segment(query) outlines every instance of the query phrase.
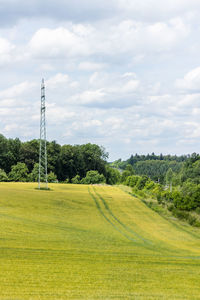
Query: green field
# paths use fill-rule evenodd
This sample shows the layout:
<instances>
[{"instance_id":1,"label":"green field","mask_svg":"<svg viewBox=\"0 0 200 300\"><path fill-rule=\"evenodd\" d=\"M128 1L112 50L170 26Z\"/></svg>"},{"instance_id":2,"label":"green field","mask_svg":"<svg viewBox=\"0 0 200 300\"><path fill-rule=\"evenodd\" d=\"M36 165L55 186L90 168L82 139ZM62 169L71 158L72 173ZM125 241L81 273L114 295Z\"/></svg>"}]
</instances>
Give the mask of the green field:
<instances>
[{"instance_id":1,"label":"green field","mask_svg":"<svg viewBox=\"0 0 200 300\"><path fill-rule=\"evenodd\" d=\"M68 185L50 184L52 191L41 191L34 189L37 184L23 183L0 183L0 299L109 299L200 299L200 229L196 229L172 219L166 220L146 206L138 199L133 197L122 191L119 187L101 186Z\"/></svg>"}]
</instances>

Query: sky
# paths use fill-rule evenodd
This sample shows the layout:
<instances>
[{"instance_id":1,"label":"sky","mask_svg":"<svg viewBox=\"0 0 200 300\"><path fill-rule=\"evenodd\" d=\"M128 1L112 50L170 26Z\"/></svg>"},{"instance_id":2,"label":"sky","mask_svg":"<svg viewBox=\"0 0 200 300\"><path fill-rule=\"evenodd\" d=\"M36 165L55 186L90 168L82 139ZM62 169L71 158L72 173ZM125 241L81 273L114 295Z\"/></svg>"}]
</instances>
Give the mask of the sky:
<instances>
[{"instance_id":1,"label":"sky","mask_svg":"<svg viewBox=\"0 0 200 300\"><path fill-rule=\"evenodd\" d=\"M200 0L170 0L166 1L154 0L42 0L0 0L0 133L9 138L19 137L23 141L39 138L40 106L40 93L41 79L45 78L46 98L47 140L55 140L60 144L72 144L95 143L104 147L109 153L109 161L120 158L127 159L131 154L164 153L179 154L200 153Z\"/></svg>"}]
</instances>

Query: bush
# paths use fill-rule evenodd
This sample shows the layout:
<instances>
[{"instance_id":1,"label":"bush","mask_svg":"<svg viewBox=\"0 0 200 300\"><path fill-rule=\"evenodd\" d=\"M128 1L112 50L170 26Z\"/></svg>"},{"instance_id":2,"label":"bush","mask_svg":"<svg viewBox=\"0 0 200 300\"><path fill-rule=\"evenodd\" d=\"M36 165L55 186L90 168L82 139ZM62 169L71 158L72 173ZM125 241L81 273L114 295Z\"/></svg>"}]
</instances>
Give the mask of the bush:
<instances>
[{"instance_id":1,"label":"bush","mask_svg":"<svg viewBox=\"0 0 200 300\"><path fill-rule=\"evenodd\" d=\"M187 210L193 210L200 206L200 184L197 185L189 180L183 184L182 191L182 201L179 201L176 206L179 208Z\"/></svg>"},{"instance_id":2,"label":"bush","mask_svg":"<svg viewBox=\"0 0 200 300\"><path fill-rule=\"evenodd\" d=\"M144 188L148 190L152 190L155 186L155 184L152 180L148 180L145 184L145 187Z\"/></svg>"},{"instance_id":3,"label":"bush","mask_svg":"<svg viewBox=\"0 0 200 300\"><path fill-rule=\"evenodd\" d=\"M191 215L189 215L188 220L188 222L189 224L194 226L197 221L196 217Z\"/></svg>"},{"instance_id":4,"label":"bush","mask_svg":"<svg viewBox=\"0 0 200 300\"><path fill-rule=\"evenodd\" d=\"M146 183L149 179L147 176L143 176L138 179L140 180L138 180L136 185L137 189L142 190L144 187Z\"/></svg>"},{"instance_id":5,"label":"bush","mask_svg":"<svg viewBox=\"0 0 200 300\"><path fill-rule=\"evenodd\" d=\"M0 170L0 182L4 182L8 181L8 177L5 171L1 169Z\"/></svg>"},{"instance_id":6,"label":"bush","mask_svg":"<svg viewBox=\"0 0 200 300\"><path fill-rule=\"evenodd\" d=\"M9 180L19 182L26 182L28 179L28 169L25 163L17 163L17 165L12 166L11 171L9 174Z\"/></svg>"},{"instance_id":7,"label":"bush","mask_svg":"<svg viewBox=\"0 0 200 300\"><path fill-rule=\"evenodd\" d=\"M200 207L197 207L196 211L199 215L200 213Z\"/></svg>"},{"instance_id":8,"label":"bush","mask_svg":"<svg viewBox=\"0 0 200 300\"><path fill-rule=\"evenodd\" d=\"M73 178L72 178L71 182L74 184L79 184L80 182L80 177L81 176L77 175Z\"/></svg>"},{"instance_id":9,"label":"bush","mask_svg":"<svg viewBox=\"0 0 200 300\"><path fill-rule=\"evenodd\" d=\"M51 182L49 183L53 182L57 182L57 177L54 173L54 172L51 171L48 175L48 182Z\"/></svg>"},{"instance_id":10,"label":"bush","mask_svg":"<svg viewBox=\"0 0 200 300\"><path fill-rule=\"evenodd\" d=\"M172 202L173 201L173 197L172 193L166 190L167 191L163 191L161 194L162 200L169 202Z\"/></svg>"},{"instance_id":11,"label":"bush","mask_svg":"<svg viewBox=\"0 0 200 300\"><path fill-rule=\"evenodd\" d=\"M32 171L29 175L28 178L29 176L29 181L33 182L37 182L39 178L39 163L35 163ZM44 173L43 171L42 173ZM43 179L44 181L44 178Z\"/></svg>"},{"instance_id":12,"label":"bush","mask_svg":"<svg viewBox=\"0 0 200 300\"><path fill-rule=\"evenodd\" d=\"M175 205L171 204L167 207L168 209L168 210L172 212L174 208L174 206Z\"/></svg>"},{"instance_id":13,"label":"bush","mask_svg":"<svg viewBox=\"0 0 200 300\"><path fill-rule=\"evenodd\" d=\"M88 171L85 178L84 177L81 181L82 184L94 184L105 183L106 180L103 174L99 174L98 171L90 170L92 171Z\"/></svg>"},{"instance_id":14,"label":"bush","mask_svg":"<svg viewBox=\"0 0 200 300\"><path fill-rule=\"evenodd\" d=\"M172 211L173 215L181 220L188 220L189 217L189 213L185 211L177 210L179 209L174 208Z\"/></svg>"},{"instance_id":15,"label":"bush","mask_svg":"<svg viewBox=\"0 0 200 300\"><path fill-rule=\"evenodd\" d=\"M130 177L129 175L126 179L125 184L131 187L134 187L137 183L140 178L140 176L131 175Z\"/></svg>"},{"instance_id":16,"label":"bush","mask_svg":"<svg viewBox=\"0 0 200 300\"><path fill-rule=\"evenodd\" d=\"M161 193L159 192L156 197L159 204L163 203L162 202L162 200Z\"/></svg>"},{"instance_id":17,"label":"bush","mask_svg":"<svg viewBox=\"0 0 200 300\"><path fill-rule=\"evenodd\" d=\"M146 199L147 197L146 193L142 190L138 190L135 186L135 188L133 188L132 192L133 190L133 195L136 194L136 198L138 196L143 199Z\"/></svg>"},{"instance_id":18,"label":"bush","mask_svg":"<svg viewBox=\"0 0 200 300\"><path fill-rule=\"evenodd\" d=\"M130 171L128 170L126 170L122 172L121 178L121 182L124 183L126 182L127 177L131 176L132 175Z\"/></svg>"}]
</instances>

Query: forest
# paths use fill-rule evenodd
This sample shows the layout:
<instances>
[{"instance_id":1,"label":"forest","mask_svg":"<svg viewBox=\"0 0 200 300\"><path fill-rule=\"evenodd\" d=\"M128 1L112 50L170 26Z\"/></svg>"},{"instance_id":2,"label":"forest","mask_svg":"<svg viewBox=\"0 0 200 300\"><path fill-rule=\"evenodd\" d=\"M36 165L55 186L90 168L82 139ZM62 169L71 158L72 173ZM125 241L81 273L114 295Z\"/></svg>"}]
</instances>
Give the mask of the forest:
<instances>
[{"instance_id":1,"label":"forest","mask_svg":"<svg viewBox=\"0 0 200 300\"><path fill-rule=\"evenodd\" d=\"M178 173L181 169L183 165L184 162L190 158L190 155L183 155L179 156L175 155L165 155L161 154L156 156L153 152L152 154L143 155L139 155L137 154L133 155L128 159L124 161L120 159L115 161L111 163L111 166L117 168L124 170L125 170L127 165L131 165L134 168L135 174L140 175L145 175L152 179L153 181L157 181L161 183L164 183L165 177L167 172L169 168L171 168L173 172Z\"/></svg>"},{"instance_id":2,"label":"forest","mask_svg":"<svg viewBox=\"0 0 200 300\"><path fill-rule=\"evenodd\" d=\"M110 167L107 163L108 154L103 147L101 147L95 144L73 145L60 145L55 141L47 142L48 177L48 182L53 182L58 181L62 182L83 183L92 183L105 182L109 184L113 184L119 181L120 172L117 170ZM2 135L0 135L0 181L38 181L39 140L33 140L25 142L21 142L18 138L14 139L8 139Z\"/></svg>"}]
</instances>

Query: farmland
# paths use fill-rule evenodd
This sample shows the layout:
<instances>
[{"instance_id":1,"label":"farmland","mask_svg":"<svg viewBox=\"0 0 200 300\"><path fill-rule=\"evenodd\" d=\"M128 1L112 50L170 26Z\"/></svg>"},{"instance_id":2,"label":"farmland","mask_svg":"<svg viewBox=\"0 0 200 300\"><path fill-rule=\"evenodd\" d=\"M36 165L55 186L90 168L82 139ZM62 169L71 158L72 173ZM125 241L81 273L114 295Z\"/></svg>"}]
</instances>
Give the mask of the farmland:
<instances>
[{"instance_id":1,"label":"farmland","mask_svg":"<svg viewBox=\"0 0 200 300\"><path fill-rule=\"evenodd\" d=\"M0 299L200 299L200 230L173 219L167 220L148 208L144 203L121 190L118 186L103 186L60 184L50 184L51 191L35 190L36 184L30 183L0 183Z\"/></svg>"}]
</instances>

